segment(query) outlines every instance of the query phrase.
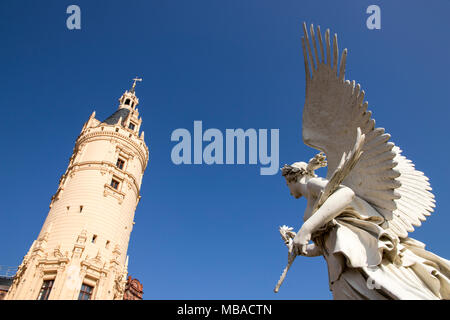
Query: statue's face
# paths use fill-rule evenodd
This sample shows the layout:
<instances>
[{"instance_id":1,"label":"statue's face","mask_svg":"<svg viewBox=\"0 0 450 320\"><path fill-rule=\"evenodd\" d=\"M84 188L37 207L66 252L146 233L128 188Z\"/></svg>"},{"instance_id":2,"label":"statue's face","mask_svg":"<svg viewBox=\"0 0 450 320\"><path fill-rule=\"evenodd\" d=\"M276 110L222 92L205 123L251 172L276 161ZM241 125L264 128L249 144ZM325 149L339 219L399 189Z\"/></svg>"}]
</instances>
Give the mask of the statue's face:
<instances>
[{"instance_id":1,"label":"statue's face","mask_svg":"<svg viewBox=\"0 0 450 320\"><path fill-rule=\"evenodd\" d=\"M287 184L290 190L290 194L297 199L303 196L301 189L301 183L297 181L289 181L291 182L287 182Z\"/></svg>"}]
</instances>

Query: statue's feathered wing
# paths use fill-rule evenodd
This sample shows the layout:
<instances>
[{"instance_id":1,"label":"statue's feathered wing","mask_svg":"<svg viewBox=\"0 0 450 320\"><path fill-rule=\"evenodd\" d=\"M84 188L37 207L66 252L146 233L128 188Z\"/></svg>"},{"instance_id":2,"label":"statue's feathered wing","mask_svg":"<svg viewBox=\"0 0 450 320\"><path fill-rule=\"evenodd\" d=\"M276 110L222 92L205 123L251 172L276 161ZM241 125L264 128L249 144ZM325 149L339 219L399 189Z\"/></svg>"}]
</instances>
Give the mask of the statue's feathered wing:
<instances>
[{"instance_id":1,"label":"statue's feathered wing","mask_svg":"<svg viewBox=\"0 0 450 320\"><path fill-rule=\"evenodd\" d=\"M309 36L305 23L302 41L306 75L306 91L302 129L304 143L326 153L328 164L327 178L331 177L340 163L343 153L353 149L358 127L365 136L365 141L362 148L363 152L358 162L342 183L351 188L357 195L373 205L386 220L384 227L390 229L400 237L407 237L408 233L414 230L413 226L419 226L434 209L434 198L427 178L422 172L416 171L411 161L402 156L399 148L389 141L390 135L382 128L375 128L375 120L371 118L371 112L367 110L368 103L364 101L364 92L359 85L344 79L347 52L344 48L340 60L336 34L334 36L332 49L330 45L330 34L328 29L323 40L319 26L317 30L317 40L312 24Z\"/></svg>"}]
</instances>

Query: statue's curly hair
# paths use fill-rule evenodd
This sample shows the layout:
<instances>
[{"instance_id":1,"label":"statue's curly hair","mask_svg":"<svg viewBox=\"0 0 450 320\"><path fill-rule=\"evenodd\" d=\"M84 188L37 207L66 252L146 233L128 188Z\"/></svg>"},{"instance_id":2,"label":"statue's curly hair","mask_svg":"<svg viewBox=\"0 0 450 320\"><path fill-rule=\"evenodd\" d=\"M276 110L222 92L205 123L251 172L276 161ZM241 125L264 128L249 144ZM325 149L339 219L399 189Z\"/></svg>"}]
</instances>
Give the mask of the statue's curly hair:
<instances>
[{"instance_id":1,"label":"statue's curly hair","mask_svg":"<svg viewBox=\"0 0 450 320\"><path fill-rule=\"evenodd\" d=\"M281 170L282 174L288 182L297 181L299 177L307 176L314 177L318 176L313 172L317 169L321 167L326 167L327 163L325 156L321 151L320 153L310 159L308 163L302 162L296 162L291 165L285 164Z\"/></svg>"}]
</instances>

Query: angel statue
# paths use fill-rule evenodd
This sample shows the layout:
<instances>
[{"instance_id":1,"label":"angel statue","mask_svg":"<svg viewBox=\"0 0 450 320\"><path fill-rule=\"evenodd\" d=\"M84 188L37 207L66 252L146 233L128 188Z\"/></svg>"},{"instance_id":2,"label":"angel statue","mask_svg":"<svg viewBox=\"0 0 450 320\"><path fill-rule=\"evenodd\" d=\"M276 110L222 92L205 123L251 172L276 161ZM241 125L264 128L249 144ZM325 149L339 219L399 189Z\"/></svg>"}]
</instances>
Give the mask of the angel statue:
<instances>
[{"instance_id":1,"label":"angel statue","mask_svg":"<svg viewBox=\"0 0 450 320\"><path fill-rule=\"evenodd\" d=\"M325 33L323 40L319 26L316 35L312 24L308 35L307 26L303 23L304 35L302 42L306 75L306 91L303 115L302 133L304 144L322 151L307 163L301 162L283 166L282 171L292 196L299 198L303 196L307 199L307 207L304 213L304 223L296 234L287 225L280 228L282 237L289 249L288 264L274 291L277 292L296 256L323 256L327 262L330 288L334 299L450 299L450 261L427 251L424 244L407 236L433 211L435 201L427 177L415 169L413 163L402 155L400 148L390 141L390 135L382 128L376 128L360 85L344 79L347 49L343 50L340 62L336 34L331 49L329 29ZM318 177L314 172L318 167L328 166L327 179Z\"/></svg>"}]
</instances>

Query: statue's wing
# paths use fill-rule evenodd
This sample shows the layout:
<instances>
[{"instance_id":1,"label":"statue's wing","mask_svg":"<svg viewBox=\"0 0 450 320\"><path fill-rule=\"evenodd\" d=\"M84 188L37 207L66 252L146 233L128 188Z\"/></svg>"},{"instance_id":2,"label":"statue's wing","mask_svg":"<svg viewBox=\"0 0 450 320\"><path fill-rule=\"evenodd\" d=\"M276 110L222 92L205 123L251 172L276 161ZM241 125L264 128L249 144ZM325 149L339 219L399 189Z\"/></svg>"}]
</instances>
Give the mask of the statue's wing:
<instances>
[{"instance_id":1,"label":"statue's wing","mask_svg":"<svg viewBox=\"0 0 450 320\"><path fill-rule=\"evenodd\" d=\"M399 147L395 145L392 150L396 153L394 161L398 163L395 169L399 171L401 175L395 179L402 184L395 190L401 197L395 200L397 208L394 212L379 208L375 208L388 220L385 227L390 229L403 238L408 236L408 232L414 231L414 226L420 226L422 221L426 221L426 216L429 216L434 209L435 205L434 195L431 192L431 187L426 176L421 172L415 169L412 161L403 156Z\"/></svg>"},{"instance_id":2,"label":"statue's wing","mask_svg":"<svg viewBox=\"0 0 450 320\"><path fill-rule=\"evenodd\" d=\"M347 156L346 152L343 153L339 164L331 175L328 182L326 186L319 196L312 211L314 213L326 200L331 194L335 192L350 172L351 172L358 162L363 152L362 149L364 145L365 136L361 132L360 128L358 126L357 131L357 135L355 144L352 150L350 150Z\"/></svg>"},{"instance_id":3,"label":"statue's wing","mask_svg":"<svg viewBox=\"0 0 450 320\"><path fill-rule=\"evenodd\" d=\"M406 237L408 232L413 230L413 225L420 225L420 221L432 211L433 197L428 191L429 186L426 176L415 170L411 162L402 156L399 149L389 140L390 136L384 129L375 127L375 120L371 118L371 112L367 110L368 103L364 101L364 92L359 85L344 79L345 72L347 49L343 50L341 59L339 59L337 36L334 35L332 51L330 43L330 33L328 29L323 40L319 26L317 30L317 40L312 24L309 35L304 23L304 38L302 38L306 77L306 90L302 129L304 143L326 153L328 165L327 179L330 179L338 166L344 152L352 149L356 138L358 126L365 137L361 158L342 183L351 188L359 196L374 206L387 220L386 226L402 237Z\"/></svg>"}]
</instances>

